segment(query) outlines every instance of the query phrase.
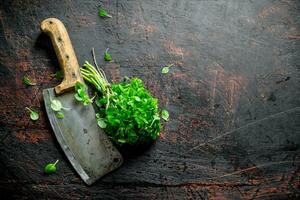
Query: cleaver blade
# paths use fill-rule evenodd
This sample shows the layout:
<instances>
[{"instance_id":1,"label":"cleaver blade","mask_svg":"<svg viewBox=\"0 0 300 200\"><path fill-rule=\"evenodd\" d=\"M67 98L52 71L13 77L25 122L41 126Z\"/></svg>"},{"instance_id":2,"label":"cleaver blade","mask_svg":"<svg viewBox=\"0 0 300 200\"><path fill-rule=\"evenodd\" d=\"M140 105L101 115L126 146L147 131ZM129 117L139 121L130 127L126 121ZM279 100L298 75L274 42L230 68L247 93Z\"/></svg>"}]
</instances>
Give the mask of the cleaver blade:
<instances>
[{"instance_id":1,"label":"cleaver blade","mask_svg":"<svg viewBox=\"0 0 300 200\"><path fill-rule=\"evenodd\" d=\"M83 82L80 72L79 66L69 37L65 27L60 20L53 18L48 18L41 23L41 30L50 36L53 45L61 67L64 73L64 78L62 83L56 87L43 90L43 96L47 114L49 120L55 135L60 145L71 164L86 184L90 185L103 176L117 168L122 164L123 160L121 155L100 127L98 127L95 115L95 111L92 105L84 106L81 102L77 102L74 97L75 93L74 85L78 81ZM51 109L51 100L59 100L65 109L61 110L64 114L64 118L59 120L56 116L56 112Z\"/></svg>"}]
</instances>

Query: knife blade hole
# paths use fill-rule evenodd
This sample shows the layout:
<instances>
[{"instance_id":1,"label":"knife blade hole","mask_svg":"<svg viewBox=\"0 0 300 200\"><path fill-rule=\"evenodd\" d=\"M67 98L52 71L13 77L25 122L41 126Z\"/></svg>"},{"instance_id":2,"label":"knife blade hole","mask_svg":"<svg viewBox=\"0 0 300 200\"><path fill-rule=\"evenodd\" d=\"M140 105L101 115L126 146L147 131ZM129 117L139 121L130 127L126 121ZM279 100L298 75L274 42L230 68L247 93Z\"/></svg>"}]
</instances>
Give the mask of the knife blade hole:
<instances>
[{"instance_id":1,"label":"knife blade hole","mask_svg":"<svg viewBox=\"0 0 300 200\"><path fill-rule=\"evenodd\" d=\"M58 37L58 41L61 42L62 40L62 38L60 37Z\"/></svg>"},{"instance_id":2,"label":"knife blade hole","mask_svg":"<svg viewBox=\"0 0 300 200\"><path fill-rule=\"evenodd\" d=\"M48 22L51 24L54 22L50 21Z\"/></svg>"}]
</instances>

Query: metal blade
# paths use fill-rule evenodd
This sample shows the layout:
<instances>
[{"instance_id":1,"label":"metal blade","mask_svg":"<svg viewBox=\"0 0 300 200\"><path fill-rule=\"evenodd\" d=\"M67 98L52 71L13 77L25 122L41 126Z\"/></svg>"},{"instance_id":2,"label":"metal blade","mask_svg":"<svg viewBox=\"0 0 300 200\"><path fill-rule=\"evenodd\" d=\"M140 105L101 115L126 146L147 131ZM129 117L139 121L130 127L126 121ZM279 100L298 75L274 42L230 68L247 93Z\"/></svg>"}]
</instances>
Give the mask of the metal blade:
<instances>
[{"instance_id":1,"label":"metal blade","mask_svg":"<svg viewBox=\"0 0 300 200\"><path fill-rule=\"evenodd\" d=\"M95 112L92 105L84 106L81 102L77 102L74 97L74 93L70 92L59 96L56 96L54 92L54 87L49 89L43 90L43 95L47 114L56 137L63 150L71 163L86 184L90 185L98 179L121 165L123 160L121 155L108 138L100 127L98 127L95 117ZM62 102L63 107L71 109L69 110L62 110L64 114L64 119L58 119L55 112L50 108L51 102L54 98Z\"/></svg>"}]
</instances>

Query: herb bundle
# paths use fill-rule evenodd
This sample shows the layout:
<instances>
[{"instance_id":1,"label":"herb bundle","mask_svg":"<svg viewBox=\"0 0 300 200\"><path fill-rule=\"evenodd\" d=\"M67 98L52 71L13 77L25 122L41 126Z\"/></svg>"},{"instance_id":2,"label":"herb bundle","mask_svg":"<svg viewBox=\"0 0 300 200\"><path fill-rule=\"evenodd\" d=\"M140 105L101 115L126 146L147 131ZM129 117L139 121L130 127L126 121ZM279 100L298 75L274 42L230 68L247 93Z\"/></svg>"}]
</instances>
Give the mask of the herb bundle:
<instances>
[{"instance_id":1,"label":"herb bundle","mask_svg":"<svg viewBox=\"0 0 300 200\"><path fill-rule=\"evenodd\" d=\"M106 134L110 137L112 141L119 145L127 144L131 145L145 143L158 138L161 127L158 105L158 100L152 96L148 90L144 86L142 80L135 78L130 79L127 76L123 82L116 84L115 83L111 84L107 81L105 74L102 69L96 70L90 63L86 62L81 70L81 74L85 80L95 87L98 93L96 100L95 98L96 104L100 109L96 116L98 121L98 125L105 130Z\"/></svg>"}]
</instances>

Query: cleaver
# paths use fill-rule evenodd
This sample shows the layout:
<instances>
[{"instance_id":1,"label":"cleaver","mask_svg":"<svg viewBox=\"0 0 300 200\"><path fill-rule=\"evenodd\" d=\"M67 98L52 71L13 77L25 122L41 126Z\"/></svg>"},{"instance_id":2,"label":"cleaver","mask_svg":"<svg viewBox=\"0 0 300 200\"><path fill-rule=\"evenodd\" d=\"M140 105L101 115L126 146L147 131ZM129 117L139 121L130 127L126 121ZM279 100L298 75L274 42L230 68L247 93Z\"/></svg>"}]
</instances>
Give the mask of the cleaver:
<instances>
[{"instance_id":1,"label":"cleaver","mask_svg":"<svg viewBox=\"0 0 300 200\"><path fill-rule=\"evenodd\" d=\"M92 105L84 106L81 102L77 102L74 97L75 91L74 87L77 81L84 82L80 74L80 70L78 62L67 31L63 23L59 20L55 18L48 18L41 22L41 31L45 33L50 37L56 53L60 66L63 70L64 76L62 83L55 87L43 90L43 96L47 114L56 137L60 145L73 167L87 185L90 185L106 174L117 168L122 164L123 160L121 155L108 138L100 127L98 127L95 117L95 111ZM68 108L68 110L62 110L64 117L63 119L58 119L55 112L51 108L51 101L58 100L62 103L63 107Z\"/></svg>"}]
</instances>

